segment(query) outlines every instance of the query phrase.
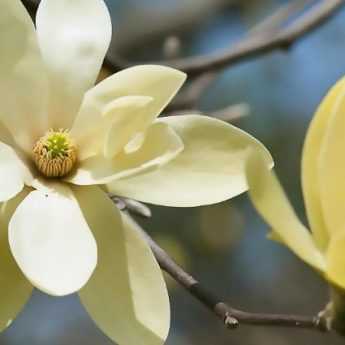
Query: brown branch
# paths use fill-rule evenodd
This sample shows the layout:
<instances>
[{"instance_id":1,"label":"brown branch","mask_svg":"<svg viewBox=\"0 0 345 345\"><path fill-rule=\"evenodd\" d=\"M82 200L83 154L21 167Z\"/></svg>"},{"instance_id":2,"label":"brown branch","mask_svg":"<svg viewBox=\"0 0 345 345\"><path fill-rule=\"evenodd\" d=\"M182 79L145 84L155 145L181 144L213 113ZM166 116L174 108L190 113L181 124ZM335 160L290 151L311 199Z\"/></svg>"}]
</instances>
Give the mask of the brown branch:
<instances>
[{"instance_id":1,"label":"brown branch","mask_svg":"<svg viewBox=\"0 0 345 345\"><path fill-rule=\"evenodd\" d=\"M217 77L218 73L212 72L205 72L193 80L188 83L184 91L180 93L179 97L177 97L169 104L167 108L169 112L174 112L186 109L195 109L198 101L203 93Z\"/></svg>"},{"instance_id":2,"label":"brown branch","mask_svg":"<svg viewBox=\"0 0 345 345\"><path fill-rule=\"evenodd\" d=\"M228 122L233 123L249 115L250 111L249 105L245 103L238 103L240 104L235 104L213 111L207 111L208 116L222 120ZM163 116L176 116L189 114L193 114L206 115L198 109L190 108L183 108L179 110L171 111L169 107L167 112L165 112Z\"/></svg>"},{"instance_id":3,"label":"brown branch","mask_svg":"<svg viewBox=\"0 0 345 345\"><path fill-rule=\"evenodd\" d=\"M216 55L210 56L200 56L182 59L167 61L159 61L154 63L166 65L179 69L189 74L189 76L196 76L206 72L213 72L251 58L276 50L285 50L298 40L320 26L333 16L339 8L345 4L345 0L321 0L303 15L285 28L271 32L266 32L255 35L251 34L246 38L242 40L229 49ZM114 72L133 65L135 63L130 63L119 57L111 55L106 57L104 65ZM32 10L37 6L36 0L22 0L25 5Z\"/></svg>"},{"instance_id":4,"label":"brown branch","mask_svg":"<svg viewBox=\"0 0 345 345\"><path fill-rule=\"evenodd\" d=\"M261 21L257 24L252 27L249 32L253 34L256 33L261 33L267 31L279 30L283 24L287 22L291 18L292 18L305 9L307 5L309 5L316 0L292 0L282 5L275 11L271 14L267 16Z\"/></svg>"},{"instance_id":5,"label":"brown branch","mask_svg":"<svg viewBox=\"0 0 345 345\"><path fill-rule=\"evenodd\" d=\"M319 27L334 15L338 9L345 4L344 0L322 0L303 15L285 28L270 33L265 31L264 34L250 35L229 49L216 55L210 56L200 56L169 61L159 61L155 63L168 65L181 70L189 74L189 76L195 76L206 72L215 71L225 68L247 59L262 55L275 50L285 50L299 39L305 36L313 30ZM117 57L108 57L106 61L107 66L113 70L118 70L132 65Z\"/></svg>"},{"instance_id":6,"label":"brown branch","mask_svg":"<svg viewBox=\"0 0 345 345\"><path fill-rule=\"evenodd\" d=\"M131 212L136 215L145 218L150 218L152 215L151 209L146 205L136 200L122 197L119 197L111 193L107 194L120 210L125 211Z\"/></svg>"},{"instance_id":7,"label":"brown branch","mask_svg":"<svg viewBox=\"0 0 345 345\"><path fill-rule=\"evenodd\" d=\"M233 308L227 304L205 287L191 275L185 271L174 260L138 225L139 230L148 242L162 270L166 272L195 298L211 311L224 322L225 326L231 329L237 328L240 324L270 326L279 326L286 327L307 328L322 331L328 330L322 316L306 316L288 315L274 314L250 313Z\"/></svg>"}]
</instances>

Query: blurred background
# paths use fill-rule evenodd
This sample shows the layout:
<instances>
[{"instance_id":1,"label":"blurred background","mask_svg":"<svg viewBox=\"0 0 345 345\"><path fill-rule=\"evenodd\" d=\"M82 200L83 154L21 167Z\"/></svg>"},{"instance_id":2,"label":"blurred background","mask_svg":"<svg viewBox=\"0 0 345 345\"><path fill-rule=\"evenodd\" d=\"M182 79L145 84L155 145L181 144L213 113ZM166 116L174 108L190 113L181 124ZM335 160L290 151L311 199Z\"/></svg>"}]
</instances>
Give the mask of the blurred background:
<instances>
[{"instance_id":1,"label":"blurred background","mask_svg":"<svg viewBox=\"0 0 345 345\"><path fill-rule=\"evenodd\" d=\"M248 311L305 314L315 314L327 304L328 292L326 284L308 267L285 248L266 239L267 227L252 208L245 194L231 201L212 206L189 209L152 207L153 219L140 221L157 242L173 256L180 264L231 305ZM269 148L275 159L277 173L300 217L306 221L300 185L300 159L304 135L315 109L330 86L345 73L345 10L342 10L325 25L300 41L289 52L275 52L225 69L202 94L197 106L207 114L230 105L240 105L244 116L234 123L254 135ZM107 0L113 18L114 36L111 51L136 61L152 61L174 53L174 44L179 46L181 56L213 53L228 47L250 30L257 30L260 21L291 1L265 0ZM204 345L323 344L327 342L334 345L345 343L343 338L304 330L241 326L239 330L233 331L226 330L218 319L167 277L172 307L172 324L168 345ZM25 309L7 331L0 335L0 343L8 345L66 345L77 344L108 345L113 344L96 327L81 306L77 297L52 298L36 291Z\"/></svg>"}]
</instances>

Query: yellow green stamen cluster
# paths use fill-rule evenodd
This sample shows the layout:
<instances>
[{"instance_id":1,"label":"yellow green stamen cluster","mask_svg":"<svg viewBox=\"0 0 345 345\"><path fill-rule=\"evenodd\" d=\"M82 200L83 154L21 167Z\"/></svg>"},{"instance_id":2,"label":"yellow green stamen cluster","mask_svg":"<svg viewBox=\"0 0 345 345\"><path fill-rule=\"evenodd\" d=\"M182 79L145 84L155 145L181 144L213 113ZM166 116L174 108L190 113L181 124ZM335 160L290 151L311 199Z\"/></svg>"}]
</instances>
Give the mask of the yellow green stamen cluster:
<instances>
[{"instance_id":1,"label":"yellow green stamen cluster","mask_svg":"<svg viewBox=\"0 0 345 345\"><path fill-rule=\"evenodd\" d=\"M67 175L73 168L77 159L77 154L75 146L74 146L70 137L68 131L62 129L57 131L50 130L42 137L36 143L33 150L34 161L39 171L46 177L62 177Z\"/></svg>"}]
</instances>

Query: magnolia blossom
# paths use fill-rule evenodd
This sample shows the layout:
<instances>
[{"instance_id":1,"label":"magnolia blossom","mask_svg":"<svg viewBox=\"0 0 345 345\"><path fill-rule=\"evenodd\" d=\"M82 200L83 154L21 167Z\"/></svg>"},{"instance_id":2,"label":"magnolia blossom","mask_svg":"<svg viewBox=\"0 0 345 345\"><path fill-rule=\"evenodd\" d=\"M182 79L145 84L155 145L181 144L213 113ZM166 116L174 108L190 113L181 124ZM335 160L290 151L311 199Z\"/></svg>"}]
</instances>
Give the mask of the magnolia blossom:
<instances>
[{"instance_id":1,"label":"magnolia blossom","mask_svg":"<svg viewBox=\"0 0 345 345\"><path fill-rule=\"evenodd\" d=\"M1 222L0 251L0 325L2 330L9 325L28 299L34 287L50 295L61 296L79 291L81 301L93 319L108 336L120 344L162 344L167 336L170 318L168 294L158 265L148 245L138 232L135 225L126 215L121 213L107 196L107 192L157 204L176 206L195 206L223 201L245 191L247 187L244 170L245 159L251 151L262 152L268 165L272 164L270 155L262 145L246 133L224 122L203 116L193 115L157 119L158 115L185 81L185 73L166 67L149 65L126 69L93 86L100 69L111 38L111 20L103 0L42 0L37 13L36 28L19 0L2 0L0 6L0 180Z\"/></svg>"},{"instance_id":2,"label":"magnolia blossom","mask_svg":"<svg viewBox=\"0 0 345 345\"><path fill-rule=\"evenodd\" d=\"M251 198L257 209L272 228L271 236L275 239L289 247L295 254L318 271L335 287L341 290L345 290L345 214L344 210L345 200L345 161L344 157L345 137L345 79L341 79L329 92L319 107L309 128L304 145L302 161L302 184L305 204L311 232L299 221L274 173L267 170L261 158L257 155L252 155L247 164L247 175Z\"/></svg>"}]
</instances>

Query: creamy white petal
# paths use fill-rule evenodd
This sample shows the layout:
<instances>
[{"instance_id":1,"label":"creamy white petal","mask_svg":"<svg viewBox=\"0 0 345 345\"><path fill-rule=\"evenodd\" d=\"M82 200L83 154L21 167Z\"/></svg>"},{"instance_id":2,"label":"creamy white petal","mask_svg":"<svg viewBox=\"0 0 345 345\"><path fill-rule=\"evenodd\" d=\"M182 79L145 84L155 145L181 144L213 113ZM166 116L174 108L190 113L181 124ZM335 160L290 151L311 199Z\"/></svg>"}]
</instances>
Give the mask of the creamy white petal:
<instances>
[{"instance_id":1,"label":"creamy white petal","mask_svg":"<svg viewBox=\"0 0 345 345\"><path fill-rule=\"evenodd\" d=\"M7 128L21 148L28 152L32 149L34 142L41 133L46 129L47 125L45 117L45 102L47 98L46 74L44 68L36 38L35 28L29 15L20 1L16 0L1 0L0 23L0 93L1 97L0 108L0 120Z\"/></svg>"},{"instance_id":2,"label":"creamy white petal","mask_svg":"<svg viewBox=\"0 0 345 345\"><path fill-rule=\"evenodd\" d=\"M321 147L327 132L333 109L337 99L345 90L345 78L343 78L330 90L320 105L309 127L306 137L303 149L302 162L302 181L303 191L308 219L315 239L320 249L324 250L328 244L329 234L324 218L321 202L319 168Z\"/></svg>"},{"instance_id":3,"label":"creamy white petal","mask_svg":"<svg viewBox=\"0 0 345 345\"><path fill-rule=\"evenodd\" d=\"M249 194L253 203L257 210L265 220L272 228L272 230L278 234L277 238L289 247L300 258L320 271L324 271L326 267L325 260L313 241L311 234L299 220L296 215L283 190L275 174L267 168L266 159L256 152L249 155L246 167L246 172L249 188Z\"/></svg>"},{"instance_id":4,"label":"creamy white petal","mask_svg":"<svg viewBox=\"0 0 345 345\"><path fill-rule=\"evenodd\" d=\"M2 331L9 326L16 317L30 297L32 292L32 286L19 269L10 251L8 243L8 223L13 213L18 205L28 193L29 191L25 189L13 199L3 204L1 208L0 227L0 302L1 306L0 311L0 331Z\"/></svg>"},{"instance_id":5,"label":"creamy white petal","mask_svg":"<svg viewBox=\"0 0 345 345\"><path fill-rule=\"evenodd\" d=\"M112 116L113 120L109 129L106 133L103 149L103 153L106 158L111 159L123 150L128 143L140 133L144 133L152 123L153 120L152 113L149 109L149 106L155 99L141 96L141 102L145 101L141 114L139 111L133 112L132 109L127 109L127 113L122 111L120 116L114 116L113 109L111 109L106 116ZM142 141L139 146L144 143Z\"/></svg>"},{"instance_id":6,"label":"creamy white petal","mask_svg":"<svg viewBox=\"0 0 345 345\"><path fill-rule=\"evenodd\" d=\"M152 169L164 164L173 159L183 150L183 143L177 134L166 123L155 123L147 131L143 144L136 151L128 153L122 151L112 159L107 159L102 155L92 157L81 162L75 172L71 175L66 177L65 180L74 184L81 185L105 184L111 181Z\"/></svg>"},{"instance_id":7,"label":"creamy white petal","mask_svg":"<svg viewBox=\"0 0 345 345\"><path fill-rule=\"evenodd\" d=\"M128 141L137 133L144 130L150 125L153 120L148 112L148 105L153 101L153 97L143 96L126 96L117 98L107 106L102 114L96 112L90 113L89 117L85 116L82 121L77 121L72 128L70 133L77 145L78 149L78 159L83 160L97 154L102 153L108 158L111 158L122 150Z\"/></svg>"},{"instance_id":8,"label":"creamy white petal","mask_svg":"<svg viewBox=\"0 0 345 345\"><path fill-rule=\"evenodd\" d=\"M216 119L198 115L186 115L160 119L159 121L168 124L177 132L184 144L184 150L173 160L158 169L115 181L108 185L109 190L116 194L145 202L167 206L186 207L217 203L233 197L247 190L244 168L246 158L249 151L253 149L264 153L268 166L272 166L272 160L270 155L263 145L251 136L238 128Z\"/></svg>"},{"instance_id":9,"label":"creamy white petal","mask_svg":"<svg viewBox=\"0 0 345 345\"><path fill-rule=\"evenodd\" d=\"M82 106L73 126L75 132L80 133L85 130L85 123L96 123L102 116L107 111L107 107L119 97L132 96L144 96L151 97L153 100L145 111L144 117L151 117L152 119L156 118L177 92L187 77L183 72L165 66L149 65L140 65L123 70L109 77L98 84L92 89L87 92L83 101Z\"/></svg>"},{"instance_id":10,"label":"creamy white petal","mask_svg":"<svg viewBox=\"0 0 345 345\"><path fill-rule=\"evenodd\" d=\"M345 86L332 101L329 108L330 118L324 135L324 139L320 151L319 166L319 180L320 196L322 207L324 217L328 231L332 235L343 230L345 226L345 214L344 210L345 198L345 159L343 149L345 146L345 138L344 134L345 122Z\"/></svg>"},{"instance_id":11,"label":"creamy white petal","mask_svg":"<svg viewBox=\"0 0 345 345\"><path fill-rule=\"evenodd\" d=\"M50 78L50 110L49 114L52 128L70 128L81 104L85 92L92 87L96 80L111 39L111 21L109 13L103 0L41 0L36 19L39 42L42 53Z\"/></svg>"},{"instance_id":12,"label":"creamy white petal","mask_svg":"<svg viewBox=\"0 0 345 345\"><path fill-rule=\"evenodd\" d=\"M9 243L14 258L25 275L35 287L49 294L59 296L66 295L78 291L89 279L96 265L97 259L97 249L95 241L76 200L70 189L61 183L51 184L51 190L39 190L31 192L18 207L11 219L9 226Z\"/></svg>"},{"instance_id":13,"label":"creamy white petal","mask_svg":"<svg viewBox=\"0 0 345 345\"><path fill-rule=\"evenodd\" d=\"M76 195L90 227L93 231L99 248L99 258L98 265L93 275L88 283L79 293L82 302L91 316L99 327L113 340L119 344L132 345L144 344L151 345L162 345L167 337L170 321L170 315L169 300L164 280L158 265L146 241L138 232L134 223L125 215L121 214L106 194L97 187L89 187L76 188Z\"/></svg>"},{"instance_id":14,"label":"creamy white petal","mask_svg":"<svg viewBox=\"0 0 345 345\"><path fill-rule=\"evenodd\" d=\"M9 146L5 144L0 142L0 202L5 201L10 199L20 192L23 189L25 181L28 185L32 179L31 174L29 170L13 149Z\"/></svg>"}]
</instances>

